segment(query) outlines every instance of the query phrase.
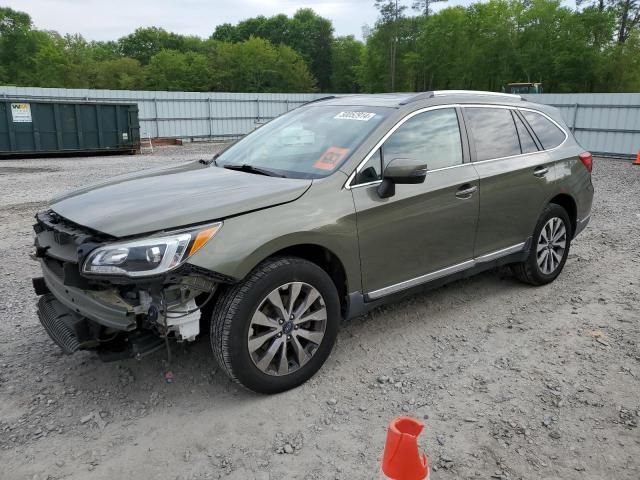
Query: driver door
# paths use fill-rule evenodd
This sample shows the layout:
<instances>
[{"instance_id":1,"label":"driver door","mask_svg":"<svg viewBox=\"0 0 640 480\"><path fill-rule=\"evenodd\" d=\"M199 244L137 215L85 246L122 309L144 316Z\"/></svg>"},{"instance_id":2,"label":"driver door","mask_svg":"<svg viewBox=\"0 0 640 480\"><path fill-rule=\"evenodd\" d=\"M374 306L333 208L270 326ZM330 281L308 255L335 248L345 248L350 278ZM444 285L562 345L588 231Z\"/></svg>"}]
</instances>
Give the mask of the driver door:
<instances>
[{"instance_id":1,"label":"driver door","mask_svg":"<svg viewBox=\"0 0 640 480\"><path fill-rule=\"evenodd\" d=\"M355 177L351 189L356 209L363 288L369 298L374 299L472 266L474 243L479 210L478 176L472 164L468 162L466 142L462 141L458 113L454 107L446 107L410 114L371 156ZM381 199L376 190L381 181L384 167L394 158L412 158L426 162L428 170L424 184L396 185L395 195Z\"/></svg>"}]
</instances>

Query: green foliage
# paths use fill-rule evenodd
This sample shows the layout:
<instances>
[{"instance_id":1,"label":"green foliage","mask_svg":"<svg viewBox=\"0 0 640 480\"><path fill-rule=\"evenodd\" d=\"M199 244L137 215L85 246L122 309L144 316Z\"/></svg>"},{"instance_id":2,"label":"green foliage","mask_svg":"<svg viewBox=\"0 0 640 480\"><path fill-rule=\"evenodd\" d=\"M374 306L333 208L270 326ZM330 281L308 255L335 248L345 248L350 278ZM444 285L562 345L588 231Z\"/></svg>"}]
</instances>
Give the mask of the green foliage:
<instances>
[{"instance_id":1,"label":"green foliage","mask_svg":"<svg viewBox=\"0 0 640 480\"><path fill-rule=\"evenodd\" d=\"M277 40L277 35L273 34L274 43L249 35L230 36L238 27L229 26L224 42L174 34L159 28L141 28L117 41L101 42L88 42L80 35L61 36L54 32L35 30L28 15L8 8L0 8L0 83L29 86L83 88L128 89L146 89L178 91L310 92L316 90L317 80L309 69L314 50L325 33L332 40L331 23L309 11L302 10L294 16L295 36L301 49L307 51L309 64L300 52ZM284 15L268 19L268 27L288 33L291 20ZM242 28L243 33L254 27L263 20L259 18L255 21L249 20ZM307 35L307 29L317 29L317 35ZM317 59L329 58L330 52L325 55L316 55ZM224 25L215 31L224 32Z\"/></svg>"},{"instance_id":2,"label":"green foliage","mask_svg":"<svg viewBox=\"0 0 640 480\"><path fill-rule=\"evenodd\" d=\"M431 8L437 0L372 0L381 14L363 44L352 36L334 37L332 23L309 9L298 10L294 15L257 16L237 23L219 25L209 39L180 35L156 27L142 28L116 41L89 42L79 35L66 35L35 29L28 14L0 7L0 84L77 88L146 89L189 91L304 92L316 91L347 92L423 91L433 89L468 89L499 90L508 83L519 81L543 82L546 92L640 91L640 0L579 0L577 11L564 7L560 0L492 0L463 7L449 7L434 13ZM419 12L418 16L409 16L410 6Z\"/></svg>"},{"instance_id":3,"label":"green foliage","mask_svg":"<svg viewBox=\"0 0 640 480\"><path fill-rule=\"evenodd\" d=\"M362 56L364 52L364 44L355 39L353 35L338 37L333 41L331 48L331 73L330 82L333 90L339 92L352 93L356 93L360 91L360 85L358 80L359 74L359 67Z\"/></svg>"},{"instance_id":4,"label":"green foliage","mask_svg":"<svg viewBox=\"0 0 640 480\"><path fill-rule=\"evenodd\" d=\"M472 89L499 91L507 83L520 81L543 82L546 92L632 91L638 88L640 50L637 43L638 31L637 25L622 45L618 40L619 9L594 6L577 11L562 6L560 0L491 0L485 3L476 3L466 7L450 7L431 15L408 18L400 16L395 19L389 2L379 2L388 9L381 12L381 19L367 41L359 78L366 91L388 91L391 87L390 45L395 37L397 90Z\"/></svg>"},{"instance_id":5,"label":"green foliage","mask_svg":"<svg viewBox=\"0 0 640 480\"><path fill-rule=\"evenodd\" d=\"M32 32L32 35L38 37L38 48L33 59L33 69L30 74L36 79L36 82L44 87L54 87L58 85L66 83L66 76L68 69L69 61L65 54L63 47L65 41L56 34L54 35L48 35L43 32Z\"/></svg>"},{"instance_id":6,"label":"green foliage","mask_svg":"<svg viewBox=\"0 0 640 480\"><path fill-rule=\"evenodd\" d=\"M0 79L1 83L21 84L28 80L32 77L35 64L35 58L38 52L47 42L47 35L33 30L29 15L7 8L0 8Z\"/></svg>"},{"instance_id":7,"label":"green foliage","mask_svg":"<svg viewBox=\"0 0 640 480\"><path fill-rule=\"evenodd\" d=\"M118 40L117 44L120 52L123 56L132 58L137 60L143 65L147 65L153 56L163 50L174 50L179 52L198 51L202 49L204 45L203 40L196 37L188 36L184 36L169 32L161 28L153 27L148 28L139 28L133 33Z\"/></svg>"},{"instance_id":8,"label":"green foliage","mask_svg":"<svg viewBox=\"0 0 640 480\"><path fill-rule=\"evenodd\" d=\"M270 17L258 16L241 21L235 26L228 24L224 24L217 27L211 38L215 40L234 43L246 40L252 37L258 37L269 41L274 45L284 44L290 47L301 55L315 77L321 91L327 91L331 89L331 57L333 37L333 27L330 21L318 15L312 9L299 9L291 19L283 14Z\"/></svg>"},{"instance_id":9,"label":"green foliage","mask_svg":"<svg viewBox=\"0 0 640 480\"><path fill-rule=\"evenodd\" d=\"M240 43L215 42L214 49L210 56L212 62L213 90L221 91L246 92L290 92L311 91L315 90L315 81L301 56L291 48L285 45L274 46L269 42L261 38L252 37Z\"/></svg>"},{"instance_id":10,"label":"green foliage","mask_svg":"<svg viewBox=\"0 0 640 480\"><path fill-rule=\"evenodd\" d=\"M210 70L206 56L200 53L192 52L183 53L176 50L162 50L152 56L145 70L146 86L155 90L182 91L190 90L201 91L206 91L210 84Z\"/></svg>"},{"instance_id":11,"label":"green foliage","mask_svg":"<svg viewBox=\"0 0 640 480\"><path fill-rule=\"evenodd\" d=\"M292 21L291 30L291 36L293 40L293 44L289 46L300 53L305 60L309 65L311 71L317 79L319 87L321 91L326 91L330 90L331 65L331 49L333 38L333 27L331 21L324 18L318 15L311 9L300 9L295 14Z\"/></svg>"},{"instance_id":12,"label":"green foliage","mask_svg":"<svg viewBox=\"0 0 640 480\"><path fill-rule=\"evenodd\" d=\"M123 57L125 58L116 58L112 60L107 60L96 64L93 76L92 88L117 89L122 89L126 90L142 88L148 88L144 81L144 73L139 62L135 59Z\"/></svg>"}]
</instances>

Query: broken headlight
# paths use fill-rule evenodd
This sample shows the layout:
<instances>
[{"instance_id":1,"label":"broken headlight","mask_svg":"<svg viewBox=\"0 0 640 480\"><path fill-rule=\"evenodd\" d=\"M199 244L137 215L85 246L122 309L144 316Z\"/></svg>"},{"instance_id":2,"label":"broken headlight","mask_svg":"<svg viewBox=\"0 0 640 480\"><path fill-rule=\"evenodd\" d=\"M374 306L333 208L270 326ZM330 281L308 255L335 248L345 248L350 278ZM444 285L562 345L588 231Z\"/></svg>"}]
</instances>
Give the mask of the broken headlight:
<instances>
[{"instance_id":1,"label":"broken headlight","mask_svg":"<svg viewBox=\"0 0 640 480\"><path fill-rule=\"evenodd\" d=\"M133 277L153 276L164 273L178 266L201 248L215 235L222 225L222 221L203 228L139 240L114 243L98 247L89 254L83 265L83 272L89 274L122 275Z\"/></svg>"}]
</instances>

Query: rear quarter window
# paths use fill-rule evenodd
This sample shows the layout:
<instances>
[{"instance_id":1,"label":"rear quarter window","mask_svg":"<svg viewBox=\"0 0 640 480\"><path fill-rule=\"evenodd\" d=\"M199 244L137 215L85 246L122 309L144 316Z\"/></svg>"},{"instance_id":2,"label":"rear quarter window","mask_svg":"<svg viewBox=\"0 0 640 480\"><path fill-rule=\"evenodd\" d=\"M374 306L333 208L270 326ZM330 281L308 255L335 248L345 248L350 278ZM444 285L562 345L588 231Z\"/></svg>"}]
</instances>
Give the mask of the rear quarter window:
<instances>
[{"instance_id":1,"label":"rear quarter window","mask_svg":"<svg viewBox=\"0 0 640 480\"><path fill-rule=\"evenodd\" d=\"M559 145L565 140L565 133L546 117L539 113L531 111L521 110L521 112L533 130L535 134L545 150L557 147Z\"/></svg>"}]
</instances>

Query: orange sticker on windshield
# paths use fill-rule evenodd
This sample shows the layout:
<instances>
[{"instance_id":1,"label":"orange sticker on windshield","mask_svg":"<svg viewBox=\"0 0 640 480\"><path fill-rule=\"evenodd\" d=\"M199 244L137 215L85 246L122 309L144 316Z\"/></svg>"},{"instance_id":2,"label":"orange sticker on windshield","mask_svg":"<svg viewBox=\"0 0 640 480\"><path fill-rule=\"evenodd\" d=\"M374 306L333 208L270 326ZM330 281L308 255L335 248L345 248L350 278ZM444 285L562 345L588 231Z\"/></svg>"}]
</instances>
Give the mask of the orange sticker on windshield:
<instances>
[{"instance_id":1,"label":"orange sticker on windshield","mask_svg":"<svg viewBox=\"0 0 640 480\"><path fill-rule=\"evenodd\" d=\"M350 149L332 146L327 149L322 155L313 165L313 167L318 169L330 171L334 170L345 157L348 153Z\"/></svg>"}]
</instances>

